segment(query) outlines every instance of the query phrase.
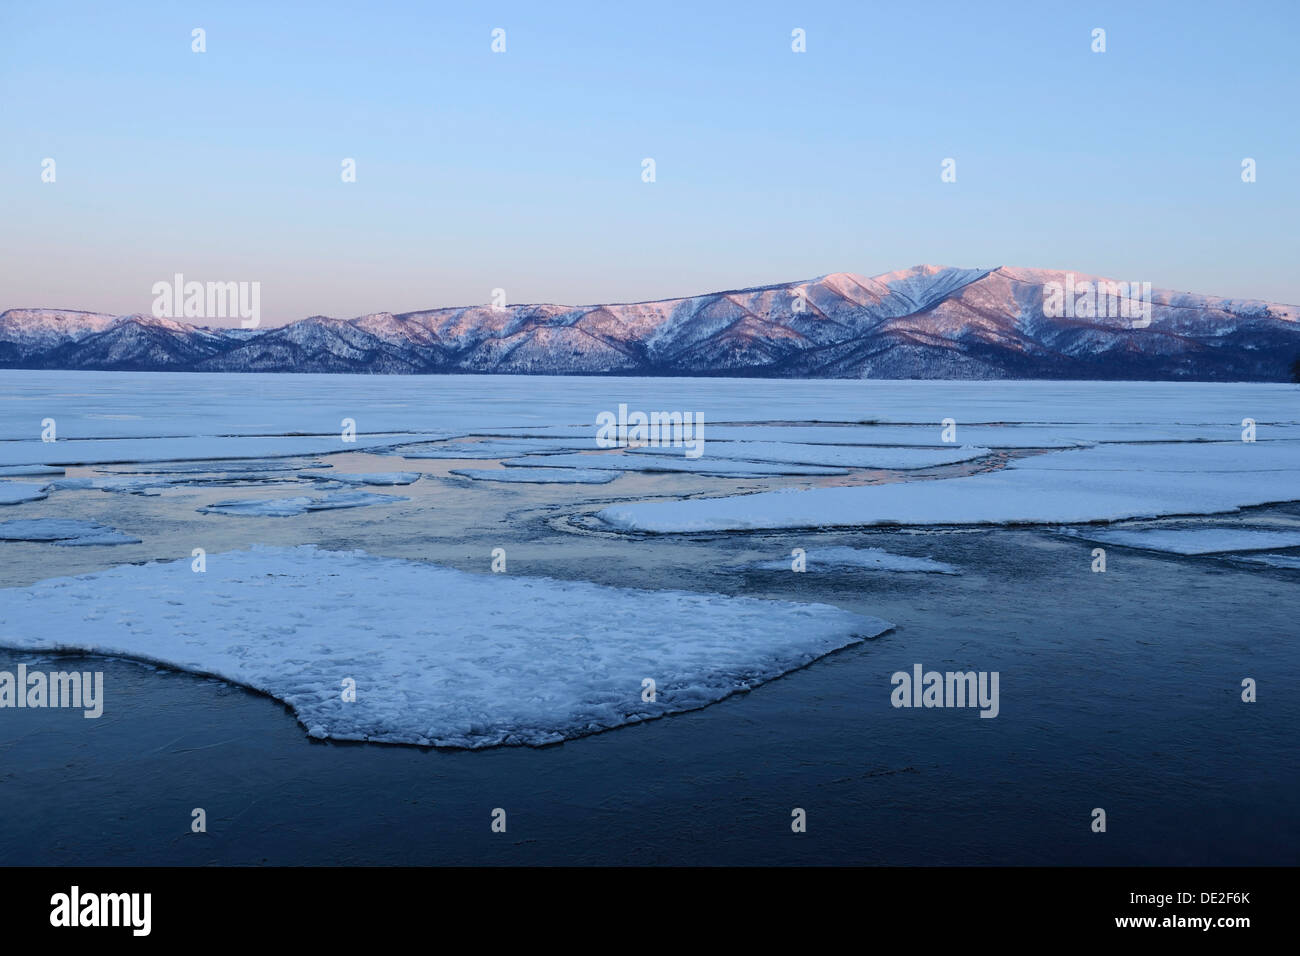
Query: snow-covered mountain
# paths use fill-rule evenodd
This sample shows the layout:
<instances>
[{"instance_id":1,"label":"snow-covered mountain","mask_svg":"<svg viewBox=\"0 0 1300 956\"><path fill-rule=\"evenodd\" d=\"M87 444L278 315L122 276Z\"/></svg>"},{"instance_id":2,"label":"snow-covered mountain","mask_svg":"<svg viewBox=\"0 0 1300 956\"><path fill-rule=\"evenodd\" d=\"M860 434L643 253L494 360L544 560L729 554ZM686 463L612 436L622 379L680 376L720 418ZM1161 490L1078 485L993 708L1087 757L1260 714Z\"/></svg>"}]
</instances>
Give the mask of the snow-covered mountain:
<instances>
[{"instance_id":1,"label":"snow-covered mountain","mask_svg":"<svg viewBox=\"0 0 1300 956\"><path fill-rule=\"evenodd\" d=\"M870 278L839 272L811 280L658 301L573 307L556 305L476 306L397 314L377 313L347 320L315 316L278 328L252 330L207 328L154 317L18 308L0 314L0 368L408 373L468 372L555 374L715 375L791 377L1283 380L1300 353L1300 307L1153 289L1143 318L1052 308L1052 283L1077 287L1098 277L1045 270L1002 267L981 271L926 265Z\"/></svg>"}]
</instances>

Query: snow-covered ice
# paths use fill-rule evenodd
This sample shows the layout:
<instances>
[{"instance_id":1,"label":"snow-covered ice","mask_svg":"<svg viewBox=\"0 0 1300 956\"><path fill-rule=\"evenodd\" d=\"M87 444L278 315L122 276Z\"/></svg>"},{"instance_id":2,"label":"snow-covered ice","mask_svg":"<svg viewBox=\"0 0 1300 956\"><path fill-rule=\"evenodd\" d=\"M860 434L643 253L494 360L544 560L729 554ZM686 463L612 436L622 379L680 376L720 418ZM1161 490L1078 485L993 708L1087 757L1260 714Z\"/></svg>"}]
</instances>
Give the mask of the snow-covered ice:
<instances>
[{"instance_id":1,"label":"snow-covered ice","mask_svg":"<svg viewBox=\"0 0 1300 956\"><path fill-rule=\"evenodd\" d=\"M833 546L804 552L806 572L831 572L860 569L902 572L923 572L947 574L960 574L959 570L952 565L930 559L894 554L878 548L857 549L843 546ZM793 556L776 560L757 562L746 567L758 570L791 571L794 560Z\"/></svg>"},{"instance_id":2,"label":"snow-covered ice","mask_svg":"<svg viewBox=\"0 0 1300 956\"><path fill-rule=\"evenodd\" d=\"M1232 512L1244 507L1300 499L1300 442L1253 443L1239 442L1219 444L1168 444L1105 446L1049 453L1014 461L1003 470L956 478L866 486L786 490L739 496L613 505L598 512L597 518L616 529L661 533L734 530L895 525L1074 524L1135 518Z\"/></svg>"},{"instance_id":3,"label":"snow-covered ice","mask_svg":"<svg viewBox=\"0 0 1300 956\"><path fill-rule=\"evenodd\" d=\"M25 588L0 590L0 645L30 651L71 650L140 659L231 680L285 701L312 736L473 748L507 744L546 744L664 715L697 709L785 674L837 649L882 634L891 624L829 606L677 591L646 591L540 578L470 573L428 564L350 552L257 546L250 550L208 555L206 574L193 573L189 560L122 566L92 574L47 580ZM654 681L655 701L642 700L646 679ZM347 680L355 681L355 701L343 700Z\"/></svg>"}]
</instances>

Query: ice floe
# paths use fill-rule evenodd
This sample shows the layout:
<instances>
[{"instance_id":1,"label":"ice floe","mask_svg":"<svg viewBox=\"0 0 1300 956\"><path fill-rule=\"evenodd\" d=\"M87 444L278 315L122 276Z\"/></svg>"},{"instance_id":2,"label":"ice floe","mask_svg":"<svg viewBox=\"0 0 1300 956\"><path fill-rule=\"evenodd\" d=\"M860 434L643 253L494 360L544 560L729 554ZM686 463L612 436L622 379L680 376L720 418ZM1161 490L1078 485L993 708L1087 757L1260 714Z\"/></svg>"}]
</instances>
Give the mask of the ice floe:
<instances>
[{"instance_id":1,"label":"ice floe","mask_svg":"<svg viewBox=\"0 0 1300 956\"><path fill-rule=\"evenodd\" d=\"M718 460L707 455L694 459L665 456L631 455L619 451L595 454L558 454L508 459L502 462L506 467L565 468L652 472L682 472L740 477L778 475L803 475L832 476L848 474L846 469L821 466Z\"/></svg>"},{"instance_id":2,"label":"ice floe","mask_svg":"<svg viewBox=\"0 0 1300 956\"><path fill-rule=\"evenodd\" d=\"M51 490L95 490L142 495L159 494L162 489L195 481L197 476L178 477L145 475L113 475L109 476L84 476L60 478L51 482L50 486Z\"/></svg>"},{"instance_id":3,"label":"ice floe","mask_svg":"<svg viewBox=\"0 0 1300 956\"><path fill-rule=\"evenodd\" d=\"M1268 566L1281 569L1300 570L1300 555L1289 555L1268 554L1260 555L1243 556L1239 560Z\"/></svg>"},{"instance_id":4,"label":"ice floe","mask_svg":"<svg viewBox=\"0 0 1300 956\"><path fill-rule=\"evenodd\" d=\"M1237 440L1242 426L1230 421L1202 424L1158 424L1136 423L1084 424L1070 421L993 424L972 424L965 400L957 411L955 440L963 444L998 449L1069 448L1104 443L1179 442L1208 442ZM723 442L762 442L893 447L945 447L952 444L944 439L940 419L924 424L820 424L800 423L764 424L708 424L705 435L707 447ZM537 441L575 441L594 432L591 426L555 426L536 429L498 429L492 434L506 440L532 435ZM1261 424L1256 432L1259 441L1300 439L1300 426L1291 423Z\"/></svg>"},{"instance_id":5,"label":"ice floe","mask_svg":"<svg viewBox=\"0 0 1300 956\"><path fill-rule=\"evenodd\" d=\"M84 465L172 461L192 461L205 458L237 459L312 455L343 451L383 450L404 442L426 441L443 435L357 434L352 442L343 442L339 434L329 435L288 435L254 436L205 435L149 438L86 440L73 439L44 442L38 440L0 442L0 465Z\"/></svg>"},{"instance_id":6,"label":"ice floe","mask_svg":"<svg viewBox=\"0 0 1300 956\"><path fill-rule=\"evenodd\" d=\"M0 477L45 476L60 476L64 474L64 469L56 467L37 465L13 465L0 467Z\"/></svg>"},{"instance_id":7,"label":"ice floe","mask_svg":"<svg viewBox=\"0 0 1300 956\"><path fill-rule=\"evenodd\" d=\"M0 505L11 505L43 499L48 495L49 484L36 484L27 482L5 481L0 481Z\"/></svg>"},{"instance_id":8,"label":"ice floe","mask_svg":"<svg viewBox=\"0 0 1300 956\"><path fill-rule=\"evenodd\" d=\"M297 496L273 499L233 499L214 503L198 510L204 513L247 516L287 517L300 515L310 512L361 507L410 500L399 496L356 491L333 493L317 496Z\"/></svg>"},{"instance_id":9,"label":"ice floe","mask_svg":"<svg viewBox=\"0 0 1300 956\"><path fill-rule=\"evenodd\" d=\"M1300 531L1269 530L1235 527L1184 529L1114 529L1077 531L1076 535L1098 543L1117 545L1138 549L1192 555L1300 547Z\"/></svg>"},{"instance_id":10,"label":"ice floe","mask_svg":"<svg viewBox=\"0 0 1300 956\"><path fill-rule=\"evenodd\" d=\"M76 546L138 544L141 540L96 522L77 519L54 518L15 519L0 522L0 541L48 542L63 546Z\"/></svg>"},{"instance_id":11,"label":"ice floe","mask_svg":"<svg viewBox=\"0 0 1300 956\"><path fill-rule=\"evenodd\" d=\"M480 481L539 484L603 484L611 482L618 477L619 472L611 470L518 467L503 468L501 469L451 469L451 474L469 478Z\"/></svg>"},{"instance_id":12,"label":"ice floe","mask_svg":"<svg viewBox=\"0 0 1300 956\"><path fill-rule=\"evenodd\" d=\"M531 454L543 455L597 449L593 428L591 437L555 438L539 438L519 440L488 439L475 441L458 440L431 444L406 445L388 450L383 453L415 460L424 459L457 460L484 459L498 459Z\"/></svg>"},{"instance_id":13,"label":"ice floe","mask_svg":"<svg viewBox=\"0 0 1300 956\"><path fill-rule=\"evenodd\" d=\"M49 487L53 490L94 490L141 495L156 495L169 488L191 486L279 482L291 476L281 472L241 471L228 469L209 474L190 472L160 473L129 473L59 478L52 481ZM323 479L325 474L303 473L300 477Z\"/></svg>"},{"instance_id":14,"label":"ice floe","mask_svg":"<svg viewBox=\"0 0 1300 956\"><path fill-rule=\"evenodd\" d=\"M298 477L320 481L329 481L352 485L387 486L401 486L413 484L421 478L421 472L348 473L331 471L301 472Z\"/></svg>"},{"instance_id":15,"label":"ice floe","mask_svg":"<svg viewBox=\"0 0 1300 956\"><path fill-rule=\"evenodd\" d=\"M170 475L185 476L195 475L203 477L244 479L253 477L260 478L269 473L291 473L309 469L327 469L331 466L313 460L289 458L285 459L224 461L216 460L185 462L162 462L129 467L107 467L98 470L114 474Z\"/></svg>"},{"instance_id":16,"label":"ice floe","mask_svg":"<svg viewBox=\"0 0 1300 956\"><path fill-rule=\"evenodd\" d=\"M312 736L471 748L510 744L545 744L708 705L889 629L888 622L828 606L678 591L645 591L542 578L470 573L423 563L345 552L257 546L250 550L207 555L206 573L193 573L189 560L129 566L0 591L0 645L28 651L75 651L134 658L224 678L272 695L287 704Z\"/></svg>"},{"instance_id":17,"label":"ice floe","mask_svg":"<svg viewBox=\"0 0 1300 956\"><path fill-rule=\"evenodd\" d=\"M977 459L992 454L989 448L971 446L940 448L853 446L762 441L748 442L723 442L711 441L706 444L703 459L714 460L815 465L838 467L901 470L922 469ZM653 454L684 458L684 449L668 447L642 447L629 450L635 454Z\"/></svg>"}]
</instances>

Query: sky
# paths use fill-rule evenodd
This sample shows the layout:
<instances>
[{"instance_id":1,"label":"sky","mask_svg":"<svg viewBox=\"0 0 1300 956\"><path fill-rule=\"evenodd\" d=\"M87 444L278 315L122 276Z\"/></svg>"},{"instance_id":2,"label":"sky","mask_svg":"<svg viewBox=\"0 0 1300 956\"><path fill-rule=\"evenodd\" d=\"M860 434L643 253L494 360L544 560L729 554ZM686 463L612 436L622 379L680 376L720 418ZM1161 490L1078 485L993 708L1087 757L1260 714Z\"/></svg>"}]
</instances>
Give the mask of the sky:
<instances>
[{"instance_id":1,"label":"sky","mask_svg":"<svg viewBox=\"0 0 1300 956\"><path fill-rule=\"evenodd\" d=\"M263 322L488 303L499 288L506 303L636 301L791 281L842 271L874 275L919 264L1063 268L1189 292L1300 303L1300 130L1296 108L1300 3L876 2L517 3L377 2L0 3L0 305L149 313L156 281L259 281ZM1256 160L1256 182L1242 182L1242 159ZM205 30L206 52L192 51L194 28ZM944 159L955 160L956 182L942 181ZM343 160L355 160L356 182L343 182ZM804 30L807 52L792 51L794 29ZM43 160L54 159L55 182L42 182ZM1093 52L1095 28L1105 29L1105 53ZM494 29L505 30L505 52L492 51ZM654 159L654 182L643 182L644 159Z\"/></svg>"}]
</instances>

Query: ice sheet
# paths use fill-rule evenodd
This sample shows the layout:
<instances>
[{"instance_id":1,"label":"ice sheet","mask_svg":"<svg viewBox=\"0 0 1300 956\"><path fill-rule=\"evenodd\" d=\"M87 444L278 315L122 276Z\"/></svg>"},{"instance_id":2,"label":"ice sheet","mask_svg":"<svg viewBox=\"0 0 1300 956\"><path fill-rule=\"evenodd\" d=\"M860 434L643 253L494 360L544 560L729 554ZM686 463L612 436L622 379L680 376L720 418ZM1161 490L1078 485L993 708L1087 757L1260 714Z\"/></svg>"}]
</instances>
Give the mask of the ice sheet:
<instances>
[{"instance_id":1,"label":"ice sheet","mask_svg":"<svg viewBox=\"0 0 1300 956\"><path fill-rule=\"evenodd\" d=\"M734 530L898 525L1071 524L1119 520L1129 518L1222 513L1260 504L1300 500L1300 442L1265 443L1190 444L1105 446L1049 453L1015 461L1003 470L964 477L867 486L789 490L731 497L615 505L598 512L598 518L616 529L660 533Z\"/></svg>"},{"instance_id":2,"label":"ice sheet","mask_svg":"<svg viewBox=\"0 0 1300 956\"><path fill-rule=\"evenodd\" d=\"M1260 440L1295 431L1300 415L1294 384L1032 381L953 381L702 379L559 376L411 376L88 372L0 371L0 445L12 440L39 445L40 422L47 417L57 419L59 440L166 436L337 435L343 417L355 419L359 435L380 432L445 432L438 438L542 426L566 427L580 436L594 436L596 416L625 402L631 410L688 410L704 414L708 439L716 422L845 422L914 423L934 435L945 417L958 421L958 442L999 447L965 430L979 423L1046 424L1048 436L1083 435L1083 426L1134 426L1114 432L1125 440L1143 440L1170 426L1177 437L1187 437L1185 427L1194 426L1202 437L1236 437L1244 417L1257 421ZM0 453L0 464L14 463Z\"/></svg>"},{"instance_id":3,"label":"ice sheet","mask_svg":"<svg viewBox=\"0 0 1300 956\"><path fill-rule=\"evenodd\" d=\"M138 658L235 681L283 700L313 736L473 748L507 744L546 744L710 704L774 678L891 627L887 622L826 606L677 591L645 591L503 574L472 574L429 564L302 546L209 554L203 574L184 561L122 566L94 574L43 581L26 588L0 590L0 645L31 651L72 650ZM356 701L343 700L346 680L355 681ZM654 700L643 699L646 678L654 681ZM112 689L106 688L106 708L112 708Z\"/></svg>"}]
</instances>

